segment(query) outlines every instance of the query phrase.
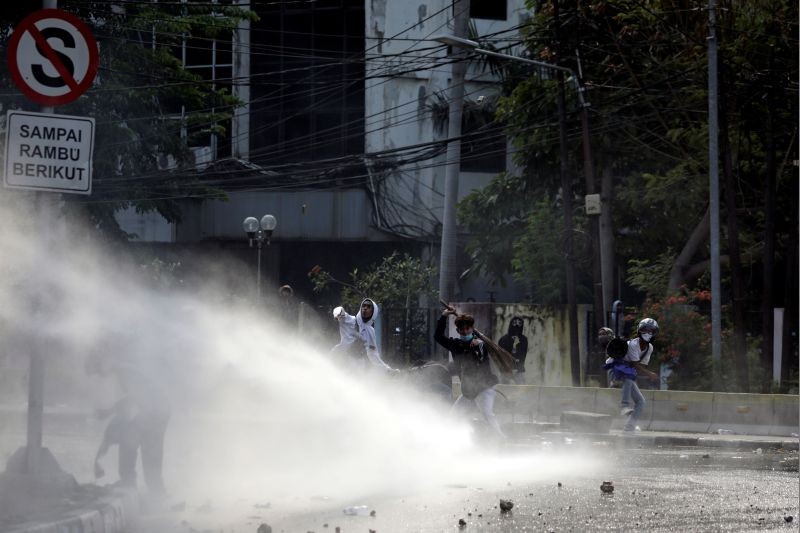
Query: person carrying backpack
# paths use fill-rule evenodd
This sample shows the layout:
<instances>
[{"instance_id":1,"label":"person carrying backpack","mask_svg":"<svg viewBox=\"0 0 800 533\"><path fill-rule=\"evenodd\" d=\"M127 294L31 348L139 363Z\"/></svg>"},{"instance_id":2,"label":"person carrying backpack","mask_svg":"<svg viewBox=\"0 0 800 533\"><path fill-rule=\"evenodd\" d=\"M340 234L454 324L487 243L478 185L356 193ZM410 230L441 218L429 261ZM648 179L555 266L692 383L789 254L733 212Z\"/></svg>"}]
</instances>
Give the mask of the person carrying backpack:
<instances>
[{"instance_id":1,"label":"person carrying backpack","mask_svg":"<svg viewBox=\"0 0 800 533\"><path fill-rule=\"evenodd\" d=\"M646 368L654 351L652 340L659 330L657 322L651 318L644 318L638 325L636 337L626 342L622 339L616 338L609 342L606 352L608 356L604 368L610 370L614 381L622 382L621 407L620 415L629 417L624 427L625 432L635 431L637 422L645 405L645 400L636 382L639 372L654 381L658 381L658 375ZM632 399L634 406L630 406Z\"/></svg>"}]
</instances>

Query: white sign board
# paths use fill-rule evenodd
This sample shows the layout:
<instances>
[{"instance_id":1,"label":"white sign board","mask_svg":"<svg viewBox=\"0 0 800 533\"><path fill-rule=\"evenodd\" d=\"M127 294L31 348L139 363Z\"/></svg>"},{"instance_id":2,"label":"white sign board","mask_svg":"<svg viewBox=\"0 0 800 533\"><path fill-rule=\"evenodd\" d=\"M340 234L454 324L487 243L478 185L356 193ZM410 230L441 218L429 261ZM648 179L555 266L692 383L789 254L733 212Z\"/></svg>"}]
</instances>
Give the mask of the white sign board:
<instances>
[{"instance_id":1,"label":"white sign board","mask_svg":"<svg viewBox=\"0 0 800 533\"><path fill-rule=\"evenodd\" d=\"M7 115L7 136L6 140L4 186L10 188L82 194L91 194L91 180L94 137L94 118L17 111L9 111Z\"/></svg>"}]
</instances>

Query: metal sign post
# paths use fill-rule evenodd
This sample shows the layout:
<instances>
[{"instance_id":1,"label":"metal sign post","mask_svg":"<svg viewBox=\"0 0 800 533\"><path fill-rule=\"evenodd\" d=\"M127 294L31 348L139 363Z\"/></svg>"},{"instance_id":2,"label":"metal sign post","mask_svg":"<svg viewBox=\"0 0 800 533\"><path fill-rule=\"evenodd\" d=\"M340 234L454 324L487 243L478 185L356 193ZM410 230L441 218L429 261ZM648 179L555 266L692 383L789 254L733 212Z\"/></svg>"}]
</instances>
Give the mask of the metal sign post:
<instances>
[{"instance_id":1,"label":"metal sign post","mask_svg":"<svg viewBox=\"0 0 800 533\"><path fill-rule=\"evenodd\" d=\"M8 61L11 77L22 93L30 100L42 106L41 113L8 112L8 123L4 185L9 188L36 190L35 207L38 213L52 202L57 202L60 196L40 191L91 194L91 164L94 136L94 118L52 115L53 107L74 101L90 87L96 75L99 59L97 44L88 27L76 16L57 9L57 0L43 0L43 9L26 17L14 30L8 45ZM43 436L44 372L43 348L38 341L31 340L27 435L24 472L33 477L42 475ZM34 314L42 312L38 296L34 293L32 306ZM47 241L53 237L45 235Z\"/></svg>"}]
</instances>

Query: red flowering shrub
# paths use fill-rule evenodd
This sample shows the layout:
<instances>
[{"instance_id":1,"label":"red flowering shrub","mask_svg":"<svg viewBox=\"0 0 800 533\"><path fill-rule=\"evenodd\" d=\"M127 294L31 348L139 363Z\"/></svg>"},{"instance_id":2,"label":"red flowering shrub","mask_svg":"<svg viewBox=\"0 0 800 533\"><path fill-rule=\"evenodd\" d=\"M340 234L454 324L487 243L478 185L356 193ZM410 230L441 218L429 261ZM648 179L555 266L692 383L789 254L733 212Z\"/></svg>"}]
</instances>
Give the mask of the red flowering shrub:
<instances>
[{"instance_id":1,"label":"red flowering shrub","mask_svg":"<svg viewBox=\"0 0 800 533\"><path fill-rule=\"evenodd\" d=\"M658 322L660 330L654 339L654 360L672 367L673 372L669 380L670 389L691 390L710 390L712 374L711 355L711 327L710 316L699 311L698 306L710 300L710 292L703 290L694 291L683 288L682 293L669 296L660 301L648 299L643 306L641 316L631 317L634 331L638 321L645 317L653 318Z\"/></svg>"}]
</instances>

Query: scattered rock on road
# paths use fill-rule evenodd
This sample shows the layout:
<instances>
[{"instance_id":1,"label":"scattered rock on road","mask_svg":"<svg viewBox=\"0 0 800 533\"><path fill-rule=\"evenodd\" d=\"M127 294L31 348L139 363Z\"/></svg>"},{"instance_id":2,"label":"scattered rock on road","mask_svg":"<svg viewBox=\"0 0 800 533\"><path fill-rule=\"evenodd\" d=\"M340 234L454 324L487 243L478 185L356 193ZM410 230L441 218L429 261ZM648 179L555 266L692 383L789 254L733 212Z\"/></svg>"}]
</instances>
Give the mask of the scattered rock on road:
<instances>
[{"instance_id":1,"label":"scattered rock on road","mask_svg":"<svg viewBox=\"0 0 800 533\"><path fill-rule=\"evenodd\" d=\"M600 487L600 488L603 493L610 494L614 492L614 486L612 481L603 481Z\"/></svg>"},{"instance_id":2,"label":"scattered rock on road","mask_svg":"<svg viewBox=\"0 0 800 533\"><path fill-rule=\"evenodd\" d=\"M261 523L263 524L260 524L257 530L257 533L272 533L272 527L265 523Z\"/></svg>"},{"instance_id":3,"label":"scattered rock on road","mask_svg":"<svg viewBox=\"0 0 800 533\"><path fill-rule=\"evenodd\" d=\"M511 510L514 505L513 501L500 499L500 508L502 512L507 512Z\"/></svg>"},{"instance_id":4,"label":"scattered rock on road","mask_svg":"<svg viewBox=\"0 0 800 533\"><path fill-rule=\"evenodd\" d=\"M459 527L462 528L466 527L467 523L462 517L458 522Z\"/></svg>"},{"instance_id":5,"label":"scattered rock on road","mask_svg":"<svg viewBox=\"0 0 800 533\"><path fill-rule=\"evenodd\" d=\"M787 516L784 516L784 518L785 522L790 523L792 523L794 517L791 515Z\"/></svg>"}]
</instances>

